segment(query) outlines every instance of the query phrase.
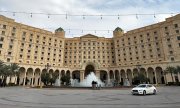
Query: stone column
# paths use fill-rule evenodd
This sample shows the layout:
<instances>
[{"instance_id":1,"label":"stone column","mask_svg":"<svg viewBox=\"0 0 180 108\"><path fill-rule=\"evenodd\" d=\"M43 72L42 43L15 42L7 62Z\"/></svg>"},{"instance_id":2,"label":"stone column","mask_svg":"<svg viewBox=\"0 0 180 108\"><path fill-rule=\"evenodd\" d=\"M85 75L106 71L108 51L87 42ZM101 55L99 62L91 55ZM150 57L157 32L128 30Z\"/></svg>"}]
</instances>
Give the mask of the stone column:
<instances>
[{"instance_id":1,"label":"stone column","mask_svg":"<svg viewBox=\"0 0 180 108\"><path fill-rule=\"evenodd\" d=\"M146 77L149 78L148 72L146 70ZM150 83L150 81L147 82Z\"/></svg>"},{"instance_id":2,"label":"stone column","mask_svg":"<svg viewBox=\"0 0 180 108\"><path fill-rule=\"evenodd\" d=\"M131 74L132 72L132 80L134 77L134 75L132 70Z\"/></svg>"},{"instance_id":3,"label":"stone column","mask_svg":"<svg viewBox=\"0 0 180 108\"><path fill-rule=\"evenodd\" d=\"M146 77L149 78L148 72L146 70Z\"/></svg>"},{"instance_id":4,"label":"stone column","mask_svg":"<svg viewBox=\"0 0 180 108\"><path fill-rule=\"evenodd\" d=\"M59 74L58 78L61 79L61 72L59 70Z\"/></svg>"},{"instance_id":5,"label":"stone column","mask_svg":"<svg viewBox=\"0 0 180 108\"><path fill-rule=\"evenodd\" d=\"M27 73L26 71L24 77L23 82L23 86L25 86L26 78L26 73Z\"/></svg>"},{"instance_id":6,"label":"stone column","mask_svg":"<svg viewBox=\"0 0 180 108\"><path fill-rule=\"evenodd\" d=\"M122 75L121 77L121 72L119 72L119 76L120 80L121 83L121 79Z\"/></svg>"},{"instance_id":7,"label":"stone column","mask_svg":"<svg viewBox=\"0 0 180 108\"><path fill-rule=\"evenodd\" d=\"M72 80L72 72L70 72L70 77Z\"/></svg>"},{"instance_id":8,"label":"stone column","mask_svg":"<svg viewBox=\"0 0 180 108\"><path fill-rule=\"evenodd\" d=\"M40 82L40 87L41 89L43 85L41 80L41 76L42 72L40 72L40 79L39 84Z\"/></svg>"},{"instance_id":9,"label":"stone column","mask_svg":"<svg viewBox=\"0 0 180 108\"><path fill-rule=\"evenodd\" d=\"M108 71L107 73L107 84L111 83L110 82L110 75Z\"/></svg>"},{"instance_id":10,"label":"stone column","mask_svg":"<svg viewBox=\"0 0 180 108\"><path fill-rule=\"evenodd\" d=\"M34 73L35 75L34 71L32 74L32 80L31 85L33 88L34 84L33 85L34 82L34 75L35 77Z\"/></svg>"},{"instance_id":11,"label":"stone column","mask_svg":"<svg viewBox=\"0 0 180 108\"><path fill-rule=\"evenodd\" d=\"M80 70L80 82L84 80L84 70Z\"/></svg>"},{"instance_id":12,"label":"stone column","mask_svg":"<svg viewBox=\"0 0 180 108\"><path fill-rule=\"evenodd\" d=\"M127 77L127 72L125 70L125 80Z\"/></svg>"},{"instance_id":13,"label":"stone column","mask_svg":"<svg viewBox=\"0 0 180 108\"><path fill-rule=\"evenodd\" d=\"M96 78L97 76L100 80L100 71L98 70L96 70Z\"/></svg>"},{"instance_id":14,"label":"stone column","mask_svg":"<svg viewBox=\"0 0 180 108\"><path fill-rule=\"evenodd\" d=\"M115 71L113 71L113 78L115 81Z\"/></svg>"},{"instance_id":15,"label":"stone column","mask_svg":"<svg viewBox=\"0 0 180 108\"><path fill-rule=\"evenodd\" d=\"M156 71L154 72L155 76L156 86L158 84L157 75Z\"/></svg>"},{"instance_id":16,"label":"stone column","mask_svg":"<svg viewBox=\"0 0 180 108\"><path fill-rule=\"evenodd\" d=\"M178 74L178 79L180 82L180 75L178 71L177 76Z\"/></svg>"}]
</instances>

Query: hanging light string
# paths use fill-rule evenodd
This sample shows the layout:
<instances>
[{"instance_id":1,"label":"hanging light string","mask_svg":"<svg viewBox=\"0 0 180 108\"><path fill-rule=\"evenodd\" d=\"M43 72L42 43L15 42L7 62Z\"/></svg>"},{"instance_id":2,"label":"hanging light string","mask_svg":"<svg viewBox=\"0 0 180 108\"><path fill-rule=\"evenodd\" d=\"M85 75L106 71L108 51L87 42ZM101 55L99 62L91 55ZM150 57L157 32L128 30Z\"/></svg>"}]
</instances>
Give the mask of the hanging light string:
<instances>
[{"instance_id":1,"label":"hanging light string","mask_svg":"<svg viewBox=\"0 0 180 108\"><path fill-rule=\"evenodd\" d=\"M83 33L86 32L95 32L93 33L100 32L107 32L108 34L114 31L115 30L109 30L111 29L107 30L102 30L96 29L98 30L92 29L65 29L63 30L69 33L70 33L74 31ZM55 28L41 28L44 29L48 29L53 30L58 29L54 27Z\"/></svg>"},{"instance_id":2,"label":"hanging light string","mask_svg":"<svg viewBox=\"0 0 180 108\"><path fill-rule=\"evenodd\" d=\"M83 17L81 18L85 19L85 17L96 16L96 17L100 17L100 19L103 19L103 17L118 17L119 20L119 17L124 16L135 16L137 20L139 16L154 16L152 17L156 18L156 15L170 15L172 16L176 14L179 14L179 12L169 13L146 13L136 14L138 13L134 14L74 14L60 13L54 14L56 13L47 13L31 12L25 12L21 11L23 12L17 11L0 11L0 13L10 13L14 16L17 14L27 14L31 16L29 17L33 17L33 15L46 15L49 19L51 15L52 16L65 16L66 20L68 17L76 16Z\"/></svg>"}]
</instances>

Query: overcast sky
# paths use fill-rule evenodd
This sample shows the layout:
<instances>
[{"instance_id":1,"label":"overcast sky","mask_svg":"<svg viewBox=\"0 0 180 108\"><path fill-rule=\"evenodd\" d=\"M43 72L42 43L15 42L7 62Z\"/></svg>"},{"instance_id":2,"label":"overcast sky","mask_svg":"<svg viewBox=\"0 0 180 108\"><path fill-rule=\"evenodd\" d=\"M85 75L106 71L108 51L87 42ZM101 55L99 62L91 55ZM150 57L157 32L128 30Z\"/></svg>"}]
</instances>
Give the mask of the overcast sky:
<instances>
[{"instance_id":1,"label":"overcast sky","mask_svg":"<svg viewBox=\"0 0 180 108\"><path fill-rule=\"evenodd\" d=\"M171 14L161 15L142 16L135 16L137 15L129 16L119 16L118 20L118 15L134 14L139 14L168 13L180 13L180 0L0 0L0 11L8 11L23 12L36 13L57 14L61 14L82 15L80 16L67 16L67 20L65 15L49 15L48 19L48 15L32 14L32 19L30 14L24 14L16 13L14 17L12 13L8 13L0 12L1 14L14 19L18 22L36 27L40 28L44 28L50 31L54 32L54 30L60 27L64 28L66 32L66 37L78 37L88 33L103 37L112 37L112 31L117 27L121 27L124 31L128 31L137 28L156 23L162 21L166 18L171 16ZM98 15L100 16L86 16L83 20L83 15ZM102 20L100 15L117 15L117 16L102 16Z\"/></svg>"}]
</instances>

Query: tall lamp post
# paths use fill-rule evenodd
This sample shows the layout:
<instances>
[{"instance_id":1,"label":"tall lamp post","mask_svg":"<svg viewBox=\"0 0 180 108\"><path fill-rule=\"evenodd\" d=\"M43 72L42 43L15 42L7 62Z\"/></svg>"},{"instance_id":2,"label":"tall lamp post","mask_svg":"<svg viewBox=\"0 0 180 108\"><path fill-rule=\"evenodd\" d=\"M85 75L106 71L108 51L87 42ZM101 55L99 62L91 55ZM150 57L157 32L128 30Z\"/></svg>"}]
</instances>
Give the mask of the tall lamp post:
<instances>
[{"instance_id":1,"label":"tall lamp post","mask_svg":"<svg viewBox=\"0 0 180 108\"><path fill-rule=\"evenodd\" d=\"M51 64L50 66L48 62L45 66L46 73L44 74L48 73L48 71L51 66ZM40 75L40 82L41 80L40 87L41 88L42 88L42 84L41 77Z\"/></svg>"}]
</instances>

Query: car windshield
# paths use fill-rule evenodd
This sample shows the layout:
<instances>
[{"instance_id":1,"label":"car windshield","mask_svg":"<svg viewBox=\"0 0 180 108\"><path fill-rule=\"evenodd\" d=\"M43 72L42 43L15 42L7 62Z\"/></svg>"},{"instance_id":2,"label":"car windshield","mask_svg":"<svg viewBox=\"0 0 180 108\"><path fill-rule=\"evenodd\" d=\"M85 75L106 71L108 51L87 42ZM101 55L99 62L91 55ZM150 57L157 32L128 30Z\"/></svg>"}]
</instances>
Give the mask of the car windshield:
<instances>
[{"instance_id":1,"label":"car windshield","mask_svg":"<svg viewBox=\"0 0 180 108\"><path fill-rule=\"evenodd\" d=\"M139 85L136 87L140 87L143 88L147 86L145 85Z\"/></svg>"}]
</instances>

